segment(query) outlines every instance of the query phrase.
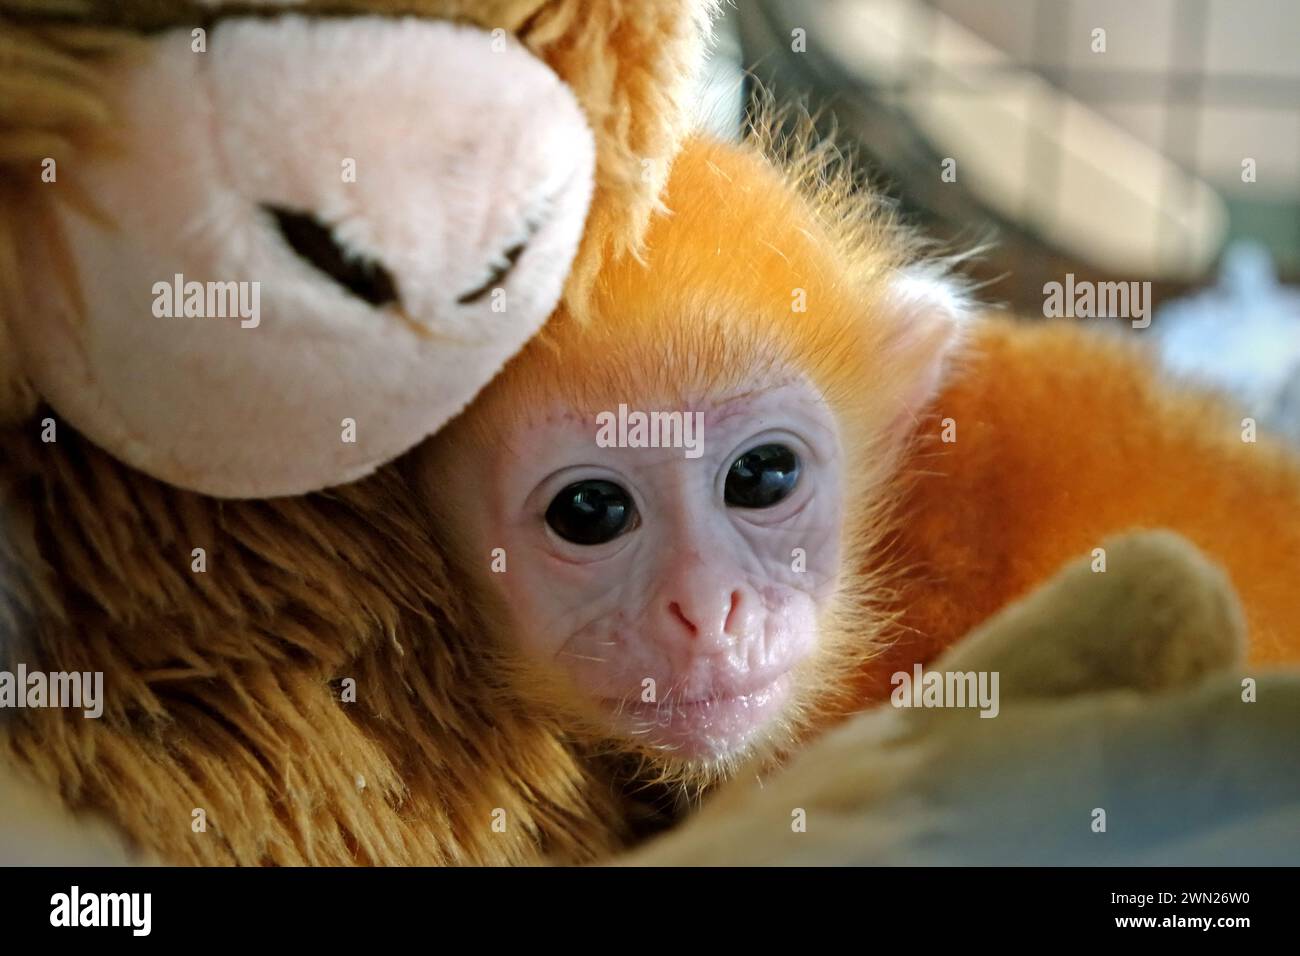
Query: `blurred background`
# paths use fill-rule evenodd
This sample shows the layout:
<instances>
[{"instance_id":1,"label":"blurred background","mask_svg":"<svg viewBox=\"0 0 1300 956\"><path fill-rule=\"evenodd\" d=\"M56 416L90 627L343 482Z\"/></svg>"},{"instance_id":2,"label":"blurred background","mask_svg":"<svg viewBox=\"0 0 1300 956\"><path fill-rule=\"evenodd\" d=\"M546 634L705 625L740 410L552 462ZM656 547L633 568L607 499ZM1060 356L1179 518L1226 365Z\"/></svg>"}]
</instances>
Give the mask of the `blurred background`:
<instances>
[{"instance_id":1,"label":"blurred background","mask_svg":"<svg viewBox=\"0 0 1300 956\"><path fill-rule=\"evenodd\" d=\"M1043 315L1046 283L1149 282L1154 311L1149 329L1133 329L1128 321L1083 319L1105 332L1142 336L1174 373L1229 392L1264 426L1300 440L1300 0L734 0L718 24L718 41L700 92L701 117L721 135L737 136L762 87L782 103L800 103L855 154L866 180L896 200L907 220L955 251L988 242L987 251L966 266L985 303L1007 307L1030 320Z\"/></svg>"}]
</instances>

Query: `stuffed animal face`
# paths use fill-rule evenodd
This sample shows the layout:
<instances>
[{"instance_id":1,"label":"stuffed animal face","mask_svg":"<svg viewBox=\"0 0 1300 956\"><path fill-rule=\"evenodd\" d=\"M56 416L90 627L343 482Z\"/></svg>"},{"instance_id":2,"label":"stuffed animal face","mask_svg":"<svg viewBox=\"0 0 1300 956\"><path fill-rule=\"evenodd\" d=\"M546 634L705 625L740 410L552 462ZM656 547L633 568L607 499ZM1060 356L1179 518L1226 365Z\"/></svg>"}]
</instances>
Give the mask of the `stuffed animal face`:
<instances>
[{"instance_id":1,"label":"stuffed animal face","mask_svg":"<svg viewBox=\"0 0 1300 956\"><path fill-rule=\"evenodd\" d=\"M81 430L137 468L213 494L290 493L311 489L324 473L337 481L359 476L408 448L454 414L537 329L556 302L581 234L592 187L593 140L573 96L551 71L515 43L494 55L488 33L452 24L373 18L343 20L286 18L222 20L207 36L208 53L194 53L189 29L167 31L103 74L108 103L121 123L77 162L62 165L61 181L91 197L105 224L64 205L55 211L77 279L81 310L50 256L32 258L27 306L16 311L15 334L37 389ZM429 88L434 63L445 89Z\"/></svg>"},{"instance_id":2,"label":"stuffed animal face","mask_svg":"<svg viewBox=\"0 0 1300 956\"><path fill-rule=\"evenodd\" d=\"M597 215L593 256L635 244L636 217L648 211L672 148L673 101L659 88L647 122L616 115L635 100L634 78L653 72L609 36L634 36L638 21L665 55L697 26L686 16L676 38L653 18L683 0L632 7L617 2L584 23L572 3L511 0L491 3L425 2L86 3L70 22L62 10L0 1L0 28L43 44L56 67L37 77L55 102L89 103L96 122L71 122L55 130L73 149L35 150L21 170L14 203L29 232L17 245L15 282L5 282L0 349L34 394L116 457L164 481L219 496L296 494L355 479L410 448L456 414L543 323L565 290L598 180L608 207L624 206L632 216ZM86 26L132 38L117 53L86 62Z\"/></svg>"}]
</instances>

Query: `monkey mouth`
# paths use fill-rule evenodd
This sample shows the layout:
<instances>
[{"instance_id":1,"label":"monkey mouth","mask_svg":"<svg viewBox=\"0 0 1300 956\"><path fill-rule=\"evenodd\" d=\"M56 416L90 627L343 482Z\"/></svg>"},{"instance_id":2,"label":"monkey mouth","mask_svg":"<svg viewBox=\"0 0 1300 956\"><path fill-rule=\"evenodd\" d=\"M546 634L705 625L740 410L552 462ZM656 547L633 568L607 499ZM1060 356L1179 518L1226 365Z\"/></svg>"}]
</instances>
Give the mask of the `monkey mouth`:
<instances>
[{"instance_id":1,"label":"monkey mouth","mask_svg":"<svg viewBox=\"0 0 1300 956\"><path fill-rule=\"evenodd\" d=\"M740 693L722 693L687 701L667 699L661 702L619 701L602 699L601 703L613 717L616 732L653 750L680 759L717 759L736 754L747 746L778 717L787 699L791 684L790 673L784 672L764 684Z\"/></svg>"}]
</instances>

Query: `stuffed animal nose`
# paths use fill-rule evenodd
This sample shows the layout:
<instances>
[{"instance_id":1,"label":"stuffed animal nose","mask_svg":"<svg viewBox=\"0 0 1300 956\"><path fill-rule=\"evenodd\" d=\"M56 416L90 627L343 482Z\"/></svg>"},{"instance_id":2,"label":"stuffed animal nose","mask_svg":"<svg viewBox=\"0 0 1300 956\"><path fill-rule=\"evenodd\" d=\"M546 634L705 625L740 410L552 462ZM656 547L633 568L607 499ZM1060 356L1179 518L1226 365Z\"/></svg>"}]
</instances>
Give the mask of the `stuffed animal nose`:
<instances>
[{"instance_id":1,"label":"stuffed animal nose","mask_svg":"<svg viewBox=\"0 0 1300 956\"><path fill-rule=\"evenodd\" d=\"M593 187L594 147L591 133L571 92L539 61L515 41L496 40L481 31L448 25L363 18L342 23L293 21L273 28L253 21L222 25L217 36L226 57L218 61L218 91L230 102L224 114L251 114L223 132L229 153L260 156L241 179L243 190L255 195L267 224L302 265L301 278L364 304L443 343L474 346L493 341L554 306L577 246ZM262 95L248 89L284 45L303 47L319 81L283 97L269 80ZM299 135L290 158L276 144L287 126ZM456 94L431 96L428 63L438 63L437 83ZM306 168L298 152L323 157L314 168ZM243 69L220 70L247 54ZM368 65L377 58L388 63L383 70Z\"/></svg>"},{"instance_id":2,"label":"stuffed animal nose","mask_svg":"<svg viewBox=\"0 0 1300 956\"><path fill-rule=\"evenodd\" d=\"M344 246L327 223L313 214L295 211L272 204L265 204L266 211L272 216L281 235L289 246L305 261L353 295L375 307L382 307L390 304L401 305L395 279L384 265Z\"/></svg>"}]
</instances>

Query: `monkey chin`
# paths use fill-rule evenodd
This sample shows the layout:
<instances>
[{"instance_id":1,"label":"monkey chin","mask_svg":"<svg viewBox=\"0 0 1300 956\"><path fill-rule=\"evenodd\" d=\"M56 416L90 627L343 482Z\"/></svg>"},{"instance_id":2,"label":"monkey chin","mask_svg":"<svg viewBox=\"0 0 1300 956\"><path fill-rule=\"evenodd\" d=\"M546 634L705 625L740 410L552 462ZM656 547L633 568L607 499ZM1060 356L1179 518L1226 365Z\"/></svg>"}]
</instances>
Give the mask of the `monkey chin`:
<instances>
[{"instance_id":1,"label":"monkey chin","mask_svg":"<svg viewBox=\"0 0 1300 956\"><path fill-rule=\"evenodd\" d=\"M766 741L769 729L778 724L791 696L792 676L787 672L751 690L732 695L711 697L692 701L665 701L658 703L634 703L606 700L600 702L613 724L614 734L631 742L640 750L669 763L695 766L728 764L748 755L758 743Z\"/></svg>"}]
</instances>

